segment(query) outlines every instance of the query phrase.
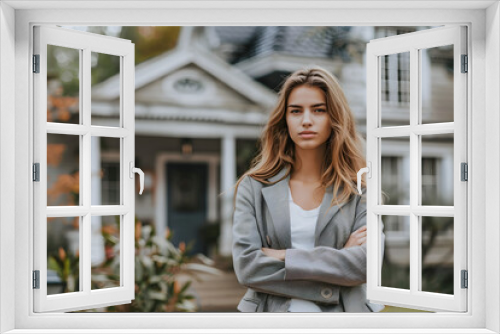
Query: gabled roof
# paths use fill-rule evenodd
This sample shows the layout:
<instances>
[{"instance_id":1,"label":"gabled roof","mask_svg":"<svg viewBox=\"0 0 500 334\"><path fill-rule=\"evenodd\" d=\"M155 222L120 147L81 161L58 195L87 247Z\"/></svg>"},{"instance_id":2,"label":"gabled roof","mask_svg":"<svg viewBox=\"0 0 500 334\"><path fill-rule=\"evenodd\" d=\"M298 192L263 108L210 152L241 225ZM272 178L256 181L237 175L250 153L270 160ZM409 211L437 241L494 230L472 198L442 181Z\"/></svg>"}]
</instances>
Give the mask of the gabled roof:
<instances>
[{"instance_id":1,"label":"gabled roof","mask_svg":"<svg viewBox=\"0 0 500 334\"><path fill-rule=\"evenodd\" d=\"M209 33L202 30L206 27L182 27L181 36L177 47L170 51L136 66L135 71L135 86L137 90L190 64L194 64L225 84L239 94L258 105L267 108L275 104L277 97L273 91L261 84L255 81L245 73L226 62L208 49L217 43L216 34L208 38ZM93 99L108 101L117 99L119 95L119 75L115 75L102 83L97 85L92 88Z\"/></svg>"}]
</instances>

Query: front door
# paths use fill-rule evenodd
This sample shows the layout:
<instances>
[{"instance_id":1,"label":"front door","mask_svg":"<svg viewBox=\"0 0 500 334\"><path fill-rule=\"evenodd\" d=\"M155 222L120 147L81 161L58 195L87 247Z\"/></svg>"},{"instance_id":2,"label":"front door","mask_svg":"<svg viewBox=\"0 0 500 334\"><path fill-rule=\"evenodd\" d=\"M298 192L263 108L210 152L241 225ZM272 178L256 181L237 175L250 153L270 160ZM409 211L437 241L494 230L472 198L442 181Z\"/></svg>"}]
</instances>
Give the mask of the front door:
<instances>
[{"instance_id":1,"label":"front door","mask_svg":"<svg viewBox=\"0 0 500 334\"><path fill-rule=\"evenodd\" d=\"M208 165L205 163L166 163L167 183L167 225L173 234L172 241L177 248L182 241L187 245L192 242L192 247L189 254L202 253L206 254L206 249L204 242L200 237L200 230L206 222L207 216L207 197Z\"/></svg>"}]
</instances>

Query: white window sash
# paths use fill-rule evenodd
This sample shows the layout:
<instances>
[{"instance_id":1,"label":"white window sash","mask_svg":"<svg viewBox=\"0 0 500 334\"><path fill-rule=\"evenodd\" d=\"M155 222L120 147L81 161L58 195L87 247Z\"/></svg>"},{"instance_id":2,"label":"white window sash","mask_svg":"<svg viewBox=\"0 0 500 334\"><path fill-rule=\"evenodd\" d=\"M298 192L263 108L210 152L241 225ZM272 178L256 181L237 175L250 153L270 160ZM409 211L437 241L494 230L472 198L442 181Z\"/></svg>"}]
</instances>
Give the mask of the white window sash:
<instances>
[{"instance_id":1,"label":"white window sash","mask_svg":"<svg viewBox=\"0 0 500 334\"><path fill-rule=\"evenodd\" d=\"M465 312L467 308L467 289L461 289L461 270L467 270L467 224L467 182L460 181L460 162L467 162L466 112L467 108L467 76L461 72L461 54L467 54L465 39L467 28L459 26L449 26L373 40L367 45L367 162L372 165L371 178L367 178L367 225L369 231L377 231L377 233L368 233L367 248L368 257L367 274L367 297L372 301L390 305L436 311L454 311ZM419 70L419 50L450 44L454 44L454 122L419 125L419 105L421 74ZM421 265L419 219L422 216L454 217L454 294L450 295L420 291ZM422 206L417 203L421 189L421 165L420 161L421 151L420 135L429 134L454 134L454 206ZM409 126L387 127L380 127L381 109L380 92L380 56L410 51L410 122ZM379 220L382 215L401 215L410 216L410 290L382 287L381 270L383 251L381 247L381 225ZM389 138L397 136L410 136L410 205L380 205L380 180L381 138Z\"/></svg>"},{"instance_id":2,"label":"white window sash","mask_svg":"<svg viewBox=\"0 0 500 334\"><path fill-rule=\"evenodd\" d=\"M40 73L33 73L34 109L34 162L40 163L40 182L34 182L34 270L40 270L40 288L34 290L34 312L62 312L128 303L134 298L134 243L135 187L134 180L129 175L129 162L134 161L134 45L127 40L48 26L36 26L34 33L34 54L40 54ZM47 44L76 49L80 54L80 82L79 103L80 125L47 122L46 110L47 106ZM47 217L80 217L79 226L79 268L79 290L75 292L47 295ZM75 206L47 206L47 133L71 135L79 135L80 204ZM90 58L91 52L95 52L120 56L121 124L115 128L91 125L91 65ZM120 215L120 287L91 290L91 218L95 215ZM120 170L122 191L120 205L91 205L91 136L100 136L120 138L121 155Z\"/></svg>"}]
</instances>

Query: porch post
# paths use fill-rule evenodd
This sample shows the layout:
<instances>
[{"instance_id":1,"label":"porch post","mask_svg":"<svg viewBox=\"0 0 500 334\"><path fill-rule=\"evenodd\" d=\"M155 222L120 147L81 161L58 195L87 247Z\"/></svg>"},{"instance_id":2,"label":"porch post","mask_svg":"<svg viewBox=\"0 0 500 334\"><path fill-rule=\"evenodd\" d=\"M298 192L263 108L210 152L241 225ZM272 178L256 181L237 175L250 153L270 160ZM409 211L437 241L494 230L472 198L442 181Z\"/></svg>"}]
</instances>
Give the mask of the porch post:
<instances>
[{"instance_id":1,"label":"porch post","mask_svg":"<svg viewBox=\"0 0 500 334\"><path fill-rule=\"evenodd\" d=\"M230 256L232 253L232 213L233 209L232 205L234 188L233 187L236 181L236 141L233 134L226 134L222 139L222 145L221 149L222 153L221 166L221 192L223 193L221 196L221 228L219 242L219 254L225 256Z\"/></svg>"}]
</instances>

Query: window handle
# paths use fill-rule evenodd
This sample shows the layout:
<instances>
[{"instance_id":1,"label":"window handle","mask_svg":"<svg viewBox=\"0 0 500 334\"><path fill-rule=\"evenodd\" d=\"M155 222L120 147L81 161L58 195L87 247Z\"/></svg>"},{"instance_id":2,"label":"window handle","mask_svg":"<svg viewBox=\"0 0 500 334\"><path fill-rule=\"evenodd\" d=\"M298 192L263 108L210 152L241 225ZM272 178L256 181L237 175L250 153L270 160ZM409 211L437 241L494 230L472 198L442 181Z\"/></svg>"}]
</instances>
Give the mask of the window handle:
<instances>
[{"instance_id":1,"label":"window handle","mask_svg":"<svg viewBox=\"0 0 500 334\"><path fill-rule=\"evenodd\" d=\"M357 172L357 188L360 195L362 195L361 184L361 178L363 173L367 173L368 178L371 178L371 162L368 162L368 167L362 168Z\"/></svg>"},{"instance_id":2,"label":"window handle","mask_svg":"<svg viewBox=\"0 0 500 334\"><path fill-rule=\"evenodd\" d=\"M135 168L134 165L133 161L132 161L129 163L130 177L132 180L134 177L134 173L138 173L140 177L140 191L139 193L141 196L144 188L144 172L139 168Z\"/></svg>"}]
</instances>

